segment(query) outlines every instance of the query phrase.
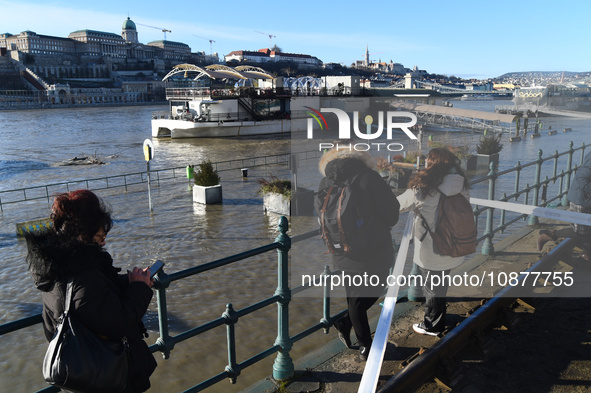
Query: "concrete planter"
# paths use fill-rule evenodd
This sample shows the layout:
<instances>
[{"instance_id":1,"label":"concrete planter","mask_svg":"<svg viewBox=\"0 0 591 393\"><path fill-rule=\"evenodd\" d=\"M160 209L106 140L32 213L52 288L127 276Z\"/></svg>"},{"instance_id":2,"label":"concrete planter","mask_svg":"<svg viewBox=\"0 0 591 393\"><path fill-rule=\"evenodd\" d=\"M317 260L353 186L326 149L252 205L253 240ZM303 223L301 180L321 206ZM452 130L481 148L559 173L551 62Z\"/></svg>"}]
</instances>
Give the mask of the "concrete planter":
<instances>
[{"instance_id":1,"label":"concrete planter","mask_svg":"<svg viewBox=\"0 0 591 393\"><path fill-rule=\"evenodd\" d=\"M264 212L271 212L287 216L314 216L314 191L303 188L299 188L294 198L293 190L291 199L287 199L285 196L277 193L264 193L263 198Z\"/></svg>"},{"instance_id":2,"label":"concrete planter","mask_svg":"<svg viewBox=\"0 0 591 393\"><path fill-rule=\"evenodd\" d=\"M460 166L464 172L468 171L472 171L476 170L477 166L477 159L476 155L471 155L460 158L461 163Z\"/></svg>"},{"instance_id":3,"label":"concrete planter","mask_svg":"<svg viewBox=\"0 0 591 393\"><path fill-rule=\"evenodd\" d=\"M499 160L499 153L495 153L495 154L488 155L484 154L477 154L475 155L476 159L476 167L475 169L481 171L479 170L488 171L490 168L490 162L494 162L496 167L498 168Z\"/></svg>"},{"instance_id":4,"label":"concrete planter","mask_svg":"<svg viewBox=\"0 0 591 393\"><path fill-rule=\"evenodd\" d=\"M264 212L272 212L277 213L283 215L291 215L291 200L280 194L274 193L264 193L263 198Z\"/></svg>"},{"instance_id":5,"label":"concrete planter","mask_svg":"<svg viewBox=\"0 0 591 393\"><path fill-rule=\"evenodd\" d=\"M490 163L495 161L495 164L498 168L499 157L499 153L490 155L482 154L476 154L461 158L461 168L465 171L488 172Z\"/></svg>"},{"instance_id":6,"label":"concrete planter","mask_svg":"<svg viewBox=\"0 0 591 393\"><path fill-rule=\"evenodd\" d=\"M215 186L207 186L209 187L194 185L193 188L193 201L203 204L213 204L222 202L222 188L219 184Z\"/></svg>"}]
</instances>

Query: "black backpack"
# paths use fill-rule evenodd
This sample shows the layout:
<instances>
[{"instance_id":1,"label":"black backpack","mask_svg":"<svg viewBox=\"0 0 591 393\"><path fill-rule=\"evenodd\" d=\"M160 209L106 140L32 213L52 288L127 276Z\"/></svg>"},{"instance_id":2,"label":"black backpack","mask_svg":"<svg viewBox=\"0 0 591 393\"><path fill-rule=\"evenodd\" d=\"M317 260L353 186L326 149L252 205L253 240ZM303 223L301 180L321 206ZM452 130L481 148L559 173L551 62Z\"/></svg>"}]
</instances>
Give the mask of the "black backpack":
<instances>
[{"instance_id":1,"label":"black backpack","mask_svg":"<svg viewBox=\"0 0 591 393\"><path fill-rule=\"evenodd\" d=\"M321 237L333 255L362 256L368 247L370 237L369 230L369 219L362 214L363 210L361 206L363 202L361 192L355 183L359 175L350 178L343 183L336 183L317 192L314 198L314 208L319 220Z\"/></svg>"},{"instance_id":2,"label":"black backpack","mask_svg":"<svg viewBox=\"0 0 591 393\"><path fill-rule=\"evenodd\" d=\"M419 212L423 225L427 230L420 240L423 241L427 233L431 234L433 240L434 250L436 254L454 257L465 256L476 252L477 236L477 229L474 218L474 213L470 203L462 194L458 194L451 196L447 196L441 193L437 209L436 222L435 230L432 232L424 218Z\"/></svg>"}]
</instances>

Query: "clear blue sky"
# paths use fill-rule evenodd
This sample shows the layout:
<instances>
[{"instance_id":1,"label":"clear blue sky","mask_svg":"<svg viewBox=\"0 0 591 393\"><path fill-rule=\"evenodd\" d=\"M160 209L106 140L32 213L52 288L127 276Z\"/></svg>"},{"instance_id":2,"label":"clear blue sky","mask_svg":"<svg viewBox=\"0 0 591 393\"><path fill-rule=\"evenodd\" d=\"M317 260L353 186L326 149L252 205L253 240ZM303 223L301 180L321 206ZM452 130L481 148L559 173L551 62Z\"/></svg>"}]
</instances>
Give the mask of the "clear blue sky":
<instances>
[{"instance_id":1,"label":"clear blue sky","mask_svg":"<svg viewBox=\"0 0 591 393\"><path fill-rule=\"evenodd\" d=\"M276 36L271 40L285 52L310 54L326 62L350 64L363 58L368 44L372 61L394 61L410 68L417 66L432 73L480 78L495 77L512 71L591 71L590 28L591 0L537 0L497 0L351 1L256 1L231 1L104 0L75 2L68 0L0 0L0 32L16 34L29 29L40 34L65 37L74 30L89 29L120 34L123 22L129 16L137 25L140 43L163 39L163 34L158 28L168 29L167 40L185 42L194 51L210 52L210 39L215 41L212 50L222 56L234 50L256 50L270 46L269 34Z\"/></svg>"}]
</instances>

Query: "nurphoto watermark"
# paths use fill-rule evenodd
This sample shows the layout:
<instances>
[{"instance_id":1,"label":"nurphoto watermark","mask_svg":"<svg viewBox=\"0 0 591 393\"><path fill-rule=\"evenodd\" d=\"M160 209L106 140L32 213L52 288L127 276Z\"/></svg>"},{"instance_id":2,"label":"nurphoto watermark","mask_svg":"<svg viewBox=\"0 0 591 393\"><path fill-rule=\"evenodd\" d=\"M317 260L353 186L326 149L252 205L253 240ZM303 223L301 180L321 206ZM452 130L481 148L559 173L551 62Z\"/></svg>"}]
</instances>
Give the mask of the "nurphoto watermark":
<instances>
[{"instance_id":1,"label":"nurphoto watermark","mask_svg":"<svg viewBox=\"0 0 591 393\"><path fill-rule=\"evenodd\" d=\"M378 111L377 117L378 123L374 128L374 117L368 114L364 118L365 130L360 129L359 111L352 111L353 119L352 123L349 114L342 109L334 108L321 108L319 110L309 107L305 107L312 112L306 112L312 117L307 119L307 139L314 139L314 119L320 130L328 130L328 124L323 113L328 113L336 115L338 123L338 140L349 140L354 137L359 139L362 142L343 144L320 142L318 146L319 151L336 148L338 150L365 151L374 150L379 151L398 152L404 150L403 144L391 142L394 130L400 130L412 140L418 140L417 136L410 129L417 124L417 119L416 115L410 112L390 111ZM384 137L384 132L387 142L376 142L375 140Z\"/></svg>"}]
</instances>

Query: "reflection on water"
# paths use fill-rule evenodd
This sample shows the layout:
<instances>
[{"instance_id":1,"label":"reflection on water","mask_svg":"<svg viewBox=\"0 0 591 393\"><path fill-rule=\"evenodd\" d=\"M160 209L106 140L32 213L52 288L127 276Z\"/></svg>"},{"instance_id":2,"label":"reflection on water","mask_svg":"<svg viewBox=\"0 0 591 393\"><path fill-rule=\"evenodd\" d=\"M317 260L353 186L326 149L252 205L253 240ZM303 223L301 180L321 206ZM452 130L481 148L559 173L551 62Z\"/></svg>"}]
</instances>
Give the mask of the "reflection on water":
<instances>
[{"instance_id":1,"label":"reflection on water","mask_svg":"<svg viewBox=\"0 0 591 393\"><path fill-rule=\"evenodd\" d=\"M205 263L269 243L277 236L278 215L263 213L262 198L257 193L259 178L289 176L289 169L282 165L272 165L265 167L250 167L248 178L243 179L239 169L220 172L225 203L205 206L193 203L190 185L186 178L153 183L152 195L154 210L149 212L146 185L124 191L117 189L98 192L112 208L115 225L108 238L107 247L119 267L148 266L155 258L164 260L169 273ZM159 107L130 107L68 110L12 111L0 112L0 190L134 172L146 171L142 150L143 139L150 138L150 113ZM167 296L171 332L177 334L221 316L229 302L237 309L272 296L277 286L277 253L272 252L171 284ZM34 289L25 264L26 247L23 240L16 238L14 224L19 221L47 217L49 206L47 199L4 206L0 218L0 251L3 263L0 272L0 324L39 312L40 294ZM153 378L154 392L180 391L223 370L227 362L225 329L223 327L178 345L166 361L157 354L159 366ZM180 167L207 159L214 162L285 153L290 150L290 139L283 137L226 139L156 140L152 169ZM0 379L5 390L13 392L29 392L45 387L39 372L45 346L40 325L0 338L17 356L5 355L0 358ZM552 118L544 120L544 124L560 129L571 127L573 132L510 144L505 139L501 159L501 169L511 168L518 159L524 163L535 159L540 148L547 155L568 149L568 141L589 142L588 128L591 122L587 119ZM274 304L256 314L241 318L236 327L237 338L242 344L238 349L238 360L242 361L272 345L277 334L277 312ZM320 299L297 295L290 307L291 334L297 333L305 327L318 322L322 315L322 305ZM273 358L242 372L236 386L223 382L208 391L237 392L271 373ZM322 245L316 239L305 245L294 244L292 259L307 258L320 272L328 260ZM298 357L334 338L334 333L326 336L320 332L294 345L293 356ZM315 190L318 176L315 162L310 161L297 176L301 186ZM106 165L61 167L53 164L82 155L100 158ZM154 300L146 317L146 322L151 334L147 342L152 343L157 339L156 305ZM315 224L313 217L291 217L291 235ZM333 299L333 311L344 307L344 299ZM400 223L392 231L399 240L402 229ZM498 186L512 189L512 182ZM485 192L485 188L476 188L475 193Z\"/></svg>"}]
</instances>

